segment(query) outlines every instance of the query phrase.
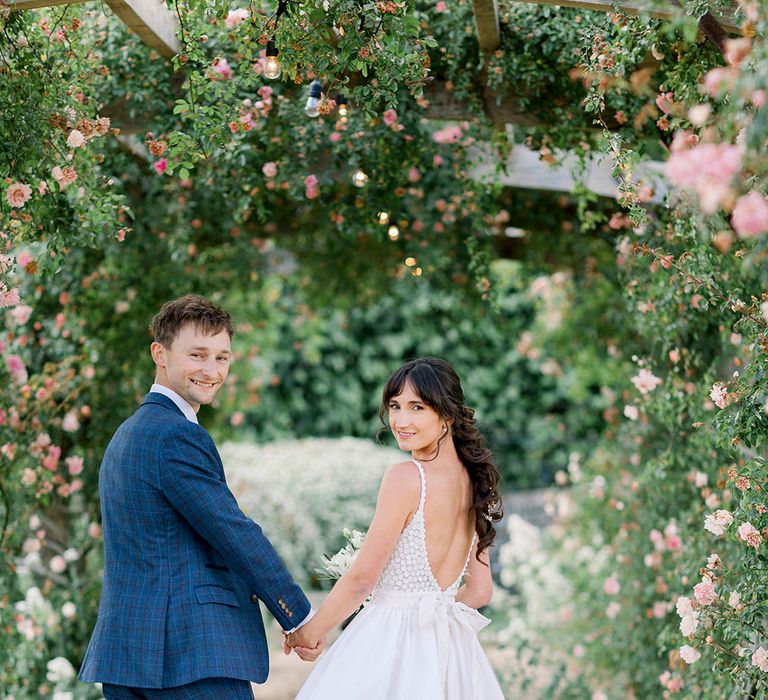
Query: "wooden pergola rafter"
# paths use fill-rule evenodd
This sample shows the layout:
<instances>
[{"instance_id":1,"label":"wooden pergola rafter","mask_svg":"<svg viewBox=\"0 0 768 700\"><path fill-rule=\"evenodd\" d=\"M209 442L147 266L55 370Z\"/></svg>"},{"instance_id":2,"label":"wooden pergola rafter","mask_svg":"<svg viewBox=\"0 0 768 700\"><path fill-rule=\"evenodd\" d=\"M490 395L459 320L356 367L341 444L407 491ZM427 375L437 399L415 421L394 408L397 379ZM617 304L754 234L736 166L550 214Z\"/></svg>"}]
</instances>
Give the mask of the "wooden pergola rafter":
<instances>
[{"instance_id":1,"label":"wooden pergola rafter","mask_svg":"<svg viewBox=\"0 0 768 700\"><path fill-rule=\"evenodd\" d=\"M179 51L178 29L179 25L177 18L161 0L103 0L116 15L134 32L139 36L144 43L155 50L162 56L169 59L176 55ZM14 11L19 11L87 2L89 0L10 0L10 8Z\"/></svg>"}]
</instances>

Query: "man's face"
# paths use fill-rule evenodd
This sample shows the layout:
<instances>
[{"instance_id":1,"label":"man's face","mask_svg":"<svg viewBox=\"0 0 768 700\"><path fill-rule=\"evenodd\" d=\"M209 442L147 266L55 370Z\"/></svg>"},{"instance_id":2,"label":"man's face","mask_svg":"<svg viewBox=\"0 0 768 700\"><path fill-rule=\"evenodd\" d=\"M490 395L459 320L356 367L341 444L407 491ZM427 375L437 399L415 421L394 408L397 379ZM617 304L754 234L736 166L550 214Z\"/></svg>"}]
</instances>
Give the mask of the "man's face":
<instances>
[{"instance_id":1,"label":"man's face","mask_svg":"<svg viewBox=\"0 0 768 700\"><path fill-rule=\"evenodd\" d=\"M227 377L231 360L231 341L228 333L223 331L215 335L204 335L194 323L186 323L181 329L169 348L157 342L152 343L151 352L157 368L156 381L174 391L187 401L196 412L202 404L211 404L218 390Z\"/></svg>"}]
</instances>

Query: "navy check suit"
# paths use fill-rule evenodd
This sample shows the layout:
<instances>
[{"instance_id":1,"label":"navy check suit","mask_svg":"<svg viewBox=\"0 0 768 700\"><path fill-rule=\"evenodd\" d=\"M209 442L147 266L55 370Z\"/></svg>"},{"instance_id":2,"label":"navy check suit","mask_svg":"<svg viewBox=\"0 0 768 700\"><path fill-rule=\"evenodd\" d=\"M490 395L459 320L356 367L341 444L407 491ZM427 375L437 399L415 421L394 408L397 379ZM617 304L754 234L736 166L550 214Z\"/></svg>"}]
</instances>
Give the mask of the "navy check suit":
<instances>
[{"instance_id":1,"label":"navy check suit","mask_svg":"<svg viewBox=\"0 0 768 700\"><path fill-rule=\"evenodd\" d=\"M120 426L106 449L99 478L105 560L101 602L97 622L80 671L80 680L138 688L170 688L209 678L228 678L264 682L268 674L268 650L258 600L263 602L285 631L294 628L310 613L310 605L259 526L242 513L226 483L221 460L211 437L201 426L189 421L169 397L151 391L134 414Z\"/></svg>"}]
</instances>

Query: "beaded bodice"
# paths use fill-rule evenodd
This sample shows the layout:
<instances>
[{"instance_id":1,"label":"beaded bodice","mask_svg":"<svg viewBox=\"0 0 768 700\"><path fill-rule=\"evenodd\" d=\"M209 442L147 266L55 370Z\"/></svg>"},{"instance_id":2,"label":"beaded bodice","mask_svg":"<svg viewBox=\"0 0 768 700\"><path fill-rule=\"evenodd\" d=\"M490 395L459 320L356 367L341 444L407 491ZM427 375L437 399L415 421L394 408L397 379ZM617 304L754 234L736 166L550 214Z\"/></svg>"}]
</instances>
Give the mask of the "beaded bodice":
<instances>
[{"instance_id":1,"label":"beaded bodice","mask_svg":"<svg viewBox=\"0 0 768 700\"><path fill-rule=\"evenodd\" d=\"M433 573L429 561L427 552L424 510L427 492L426 476L422 466L418 461L413 460L419 470L421 481L421 492L418 507L411 520L401 534L397 544L377 583L376 590L385 590L411 593L434 592L455 593L458 589L467 567L472 546L474 545L474 536L463 569L455 580L445 591L441 591L440 586Z\"/></svg>"}]
</instances>

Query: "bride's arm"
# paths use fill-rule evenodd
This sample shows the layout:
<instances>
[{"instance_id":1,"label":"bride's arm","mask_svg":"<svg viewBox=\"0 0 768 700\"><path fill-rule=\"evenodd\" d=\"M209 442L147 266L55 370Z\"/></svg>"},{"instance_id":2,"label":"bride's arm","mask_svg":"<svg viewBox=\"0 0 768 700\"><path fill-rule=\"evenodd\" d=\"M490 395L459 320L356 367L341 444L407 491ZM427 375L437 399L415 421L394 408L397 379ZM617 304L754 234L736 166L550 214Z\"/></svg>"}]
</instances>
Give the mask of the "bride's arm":
<instances>
[{"instance_id":1,"label":"bride's arm","mask_svg":"<svg viewBox=\"0 0 768 700\"><path fill-rule=\"evenodd\" d=\"M299 630L288 637L288 644L292 646L313 647L317 641L355 612L371 592L391 555L410 515L417 509L421 486L420 477L412 462L395 465L388 469L382 480L374 517L355 560L348 571L338 580L313 618Z\"/></svg>"},{"instance_id":2,"label":"bride's arm","mask_svg":"<svg viewBox=\"0 0 768 700\"><path fill-rule=\"evenodd\" d=\"M470 557L470 561L465 578L465 582L458 590L456 600L472 608L479 608L491 602L493 587L488 549L484 550L480 555L480 562L476 558L477 544L474 545Z\"/></svg>"}]
</instances>

